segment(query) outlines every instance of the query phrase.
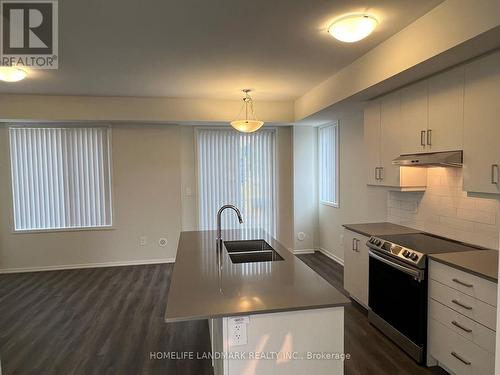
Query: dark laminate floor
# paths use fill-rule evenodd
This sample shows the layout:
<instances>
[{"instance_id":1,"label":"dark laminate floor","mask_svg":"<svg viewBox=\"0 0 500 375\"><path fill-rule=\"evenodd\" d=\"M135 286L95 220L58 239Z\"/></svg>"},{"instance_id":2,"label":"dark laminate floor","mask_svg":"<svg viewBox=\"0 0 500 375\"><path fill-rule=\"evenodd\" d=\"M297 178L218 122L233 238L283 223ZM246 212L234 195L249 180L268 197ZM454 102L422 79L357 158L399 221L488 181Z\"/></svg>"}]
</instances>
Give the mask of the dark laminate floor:
<instances>
[{"instance_id":1,"label":"dark laminate floor","mask_svg":"<svg viewBox=\"0 0 500 375\"><path fill-rule=\"evenodd\" d=\"M5 275L0 275L0 354L4 375L17 374L58 374L65 375L74 374L91 375L118 374L122 375L135 374L213 374L209 361L150 360L150 352L183 351L203 352L210 349L207 321L169 324L164 323L166 300L172 265L149 265L144 266L122 267L44 272Z\"/></svg>"},{"instance_id":2,"label":"dark laminate floor","mask_svg":"<svg viewBox=\"0 0 500 375\"><path fill-rule=\"evenodd\" d=\"M203 352L210 350L207 321L165 324L163 320L172 265L141 266L44 272L6 275L0 275L0 355L4 375L17 374L86 374L170 374L197 375L212 374L210 363L205 360L150 360L150 352L186 351ZM346 374L421 374L442 373L436 369L430 370L418 366L368 323L364 310L355 304L347 307L345 317L346 352L351 353L352 359L346 363ZM341 267L320 253L301 256L302 260L336 287L341 288L343 271Z\"/></svg>"}]
</instances>

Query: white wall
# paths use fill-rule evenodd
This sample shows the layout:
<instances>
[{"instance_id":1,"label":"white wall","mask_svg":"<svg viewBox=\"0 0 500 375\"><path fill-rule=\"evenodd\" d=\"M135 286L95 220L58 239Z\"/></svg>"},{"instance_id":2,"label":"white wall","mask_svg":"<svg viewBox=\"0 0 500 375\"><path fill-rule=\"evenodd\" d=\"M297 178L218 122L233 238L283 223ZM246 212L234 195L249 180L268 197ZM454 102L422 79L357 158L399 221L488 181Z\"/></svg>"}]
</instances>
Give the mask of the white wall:
<instances>
[{"instance_id":1,"label":"white wall","mask_svg":"<svg viewBox=\"0 0 500 375\"><path fill-rule=\"evenodd\" d=\"M97 264L113 262L162 261L174 258L181 225L179 141L180 133L180 126L142 125L113 125L112 132L113 191L114 211L114 228L110 230L34 233L30 234L12 233L10 176L9 175L9 160L7 148L8 136L6 127L2 125L0 131L0 269L39 268L70 265ZM159 247L158 242L159 237L166 237L169 242L166 248ZM139 236L147 236L147 246L139 246Z\"/></svg>"},{"instance_id":2,"label":"white wall","mask_svg":"<svg viewBox=\"0 0 500 375\"><path fill-rule=\"evenodd\" d=\"M180 98L130 97L63 96L41 95L18 95L0 94L0 120L5 121L17 120L62 121L106 121L137 122L184 123L190 123L207 122L211 123L232 121L241 108L241 100L223 100ZM269 123L288 123L293 122L294 111L292 102L271 102L258 100L258 115Z\"/></svg>"},{"instance_id":3,"label":"white wall","mask_svg":"<svg viewBox=\"0 0 500 375\"><path fill-rule=\"evenodd\" d=\"M316 164L317 154L316 156L317 129L312 127L294 126L293 131L293 196L294 206L293 213L294 223L293 221L294 231L293 250L304 250L313 251L317 246L317 234L318 224L317 201ZM305 236L304 240L299 240L298 234L302 232Z\"/></svg>"},{"instance_id":4,"label":"white wall","mask_svg":"<svg viewBox=\"0 0 500 375\"><path fill-rule=\"evenodd\" d=\"M339 193L339 200L340 206L337 208L330 206L319 204L319 247L337 259L343 260L343 246L342 242L343 224L381 221L385 221L386 215L386 190L379 188L369 188L366 183L366 175L363 134L363 112L353 112L339 119L340 148Z\"/></svg>"},{"instance_id":5,"label":"white wall","mask_svg":"<svg viewBox=\"0 0 500 375\"><path fill-rule=\"evenodd\" d=\"M462 189L463 184L462 169L452 168L428 168L427 188L424 193L412 193L390 192L387 199L388 211L388 221L408 226L454 239L495 249L499 249L500 217L500 197L493 195L489 197L482 196L469 197Z\"/></svg>"}]
</instances>

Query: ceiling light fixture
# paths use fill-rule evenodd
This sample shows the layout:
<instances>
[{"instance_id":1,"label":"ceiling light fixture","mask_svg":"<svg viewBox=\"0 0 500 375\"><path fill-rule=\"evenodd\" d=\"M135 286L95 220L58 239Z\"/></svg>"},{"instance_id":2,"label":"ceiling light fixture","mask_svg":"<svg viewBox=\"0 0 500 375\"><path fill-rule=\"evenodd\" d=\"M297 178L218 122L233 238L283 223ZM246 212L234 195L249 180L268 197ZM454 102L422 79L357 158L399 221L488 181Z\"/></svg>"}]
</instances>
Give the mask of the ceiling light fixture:
<instances>
[{"instance_id":1,"label":"ceiling light fixture","mask_svg":"<svg viewBox=\"0 0 500 375\"><path fill-rule=\"evenodd\" d=\"M27 72L19 68L12 66L0 66L0 79L1 81L10 82L17 82L22 80L27 77Z\"/></svg>"},{"instance_id":2,"label":"ceiling light fixture","mask_svg":"<svg viewBox=\"0 0 500 375\"><path fill-rule=\"evenodd\" d=\"M347 15L340 18L335 21L329 26L328 31L333 37L343 42L352 43L363 39L370 35L376 27L378 23L377 19L370 15L364 14L350 14L352 15Z\"/></svg>"},{"instance_id":3,"label":"ceiling light fixture","mask_svg":"<svg viewBox=\"0 0 500 375\"><path fill-rule=\"evenodd\" d=\"M239 120L231 121L231 126L240 132L244 132L248 133L257 131L259 129L263 126L264 122L257 119L254 110L253 103L253 99L249 96L250 89L244 89L241 91L245 93L243 100L243 104L238 115L238 119L242 112L243 108L245 108L245 120ZM253 117L249 119L249 113Z\"/></svg>"}]
</instances>

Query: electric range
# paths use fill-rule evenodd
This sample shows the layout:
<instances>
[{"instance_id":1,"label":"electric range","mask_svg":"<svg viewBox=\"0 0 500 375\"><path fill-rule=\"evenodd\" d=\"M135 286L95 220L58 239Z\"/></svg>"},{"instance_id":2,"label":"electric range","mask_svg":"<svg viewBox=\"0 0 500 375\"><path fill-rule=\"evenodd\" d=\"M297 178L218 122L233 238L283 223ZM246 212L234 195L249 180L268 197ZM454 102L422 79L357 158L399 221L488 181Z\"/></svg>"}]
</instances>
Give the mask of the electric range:
<instances>
[{"instance_id":1,"label":"electric range","mask_svg":"<svg viewBox=\"0 0 500 375\"><path fill-rule=\"evenodd\" d=\"M477 250L479 248L441 237L424 233L405 234L378 236L371 237L367 243L369 250L369 309L368 317L370 322L390 338L408 354L422 365L425 361L427 334L427 280L428 254L434 254Z\"/></svg>"}]
</instances>

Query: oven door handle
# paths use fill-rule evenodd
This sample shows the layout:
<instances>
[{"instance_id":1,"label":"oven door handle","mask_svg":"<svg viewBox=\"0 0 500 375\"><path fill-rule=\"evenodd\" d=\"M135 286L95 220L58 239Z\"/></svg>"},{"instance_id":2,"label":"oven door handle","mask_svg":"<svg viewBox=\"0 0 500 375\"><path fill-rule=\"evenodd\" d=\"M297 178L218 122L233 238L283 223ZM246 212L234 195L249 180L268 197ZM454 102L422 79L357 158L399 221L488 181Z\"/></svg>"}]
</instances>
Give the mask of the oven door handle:
<instances>
[{"instance_id":1,"label":"oven door handle","mask_svg":"<svg viewBox=\"0 0 500 375\"><path fill-rule=\"evenodd\" d=\"M420 281L423 280L423 275L421 271L418 271L391 261L377 254L370 250L369 252L369 256L388 265L401 271L411 276L412 276Z\"/></svg>"}]
</instances>

